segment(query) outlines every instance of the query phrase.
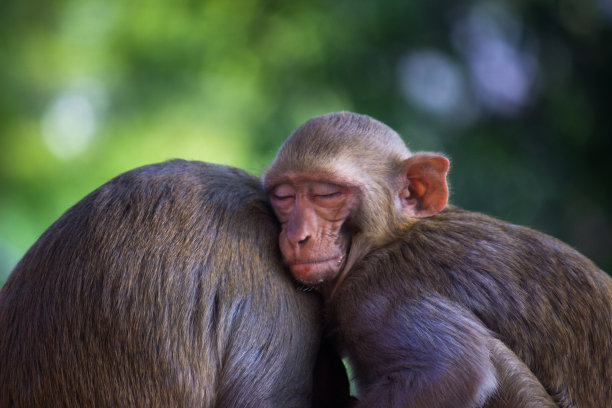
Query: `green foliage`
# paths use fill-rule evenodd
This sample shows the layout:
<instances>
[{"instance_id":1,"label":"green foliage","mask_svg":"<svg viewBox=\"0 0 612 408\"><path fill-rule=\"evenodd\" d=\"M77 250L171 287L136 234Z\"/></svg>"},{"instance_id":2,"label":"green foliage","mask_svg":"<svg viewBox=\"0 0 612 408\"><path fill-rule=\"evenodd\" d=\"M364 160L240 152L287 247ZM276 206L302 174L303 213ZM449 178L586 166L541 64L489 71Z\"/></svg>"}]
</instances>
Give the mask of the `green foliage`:
<instances>
[{"instance_id":1,"label":"green foliage","mask_svg":"<svg viewBox=\"0 0 612 408\"><path fill-rule=\"evenodd\" d=\"M400 1L388 0L322 2L318 1L150 1L144 4L114 0L26 0L0 3L0 285L31 243L64 211L91 190L117 174L137 166L176 157L224 163L260 173L291 130L313 115L344 109L370 114L399 130L413 150L439 150L452 157L453 203L541 229L574 245L608 271L612 270L612 192L607 177L612 174L610 104L612 92L612 10L604 0L584 3L578 0L505 2Z\"/></svg>"}]
</instances>

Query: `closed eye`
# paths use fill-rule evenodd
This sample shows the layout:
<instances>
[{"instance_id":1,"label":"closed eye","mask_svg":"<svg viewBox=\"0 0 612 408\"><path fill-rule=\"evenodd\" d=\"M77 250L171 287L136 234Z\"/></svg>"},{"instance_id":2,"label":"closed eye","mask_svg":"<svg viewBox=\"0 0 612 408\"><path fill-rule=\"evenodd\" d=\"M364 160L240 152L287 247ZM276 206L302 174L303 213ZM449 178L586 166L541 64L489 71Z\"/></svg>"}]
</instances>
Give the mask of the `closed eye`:
<instances>
[{"instance_id":1,"label":"closed eye","mask_svg":"<svg viewBox=\"0 0 612 408\"><path fill-rule=\"evenodd\" d=\"M294 197L292 196L294 195L283 195L285 196L277 195L273 195L273 198L276 200L286 200Z\"/></svg>"},{"instance_id":2,"label":"closed eye","mask_svg":"<svg viewBox=\"0 0 612 408\"><path fill-rule=\"evenodd\" d=\"M294 195L273 195L272 194L271 199L272 204L280 209L281 208L286 209L290 207L293 203L294 199Z\"/></svg>"},{"instance_id":3,"label":"closed eye","mask_svg":"<svg viewBox=\"0 0 612 408\"><path fill-rule=\"evenodd\" d=\"M323 194L319 194L315 195L315 197L324 198L331 198L338 197L343 193L339 192L332 192L334 193Z\"/></svg>"},{"instance_id":4,"label":"closed eye","mask_svg":"<svg viewBox=\"0 0 612 408\"><path fill-rule=\"evenodd\" d=\"M270 193L271 199L277 202L281 203L285 203L291 199L293 199L295 195L295 189L291 186L287 184L282 184L275 187Z\"/></svg>"},{"instance_id":5,"label":"closed eye","mask_svg":"<svg viewBox=\"0 0 612 408\"><path fill-rule=\"evenodd\" d=\"M346 195L341 191L330 192L332 193L322 194L316 194L312 196L313 201L319 206L329 208L333 208L343 204L346 200Z\"/></svg>"}]
</instances>

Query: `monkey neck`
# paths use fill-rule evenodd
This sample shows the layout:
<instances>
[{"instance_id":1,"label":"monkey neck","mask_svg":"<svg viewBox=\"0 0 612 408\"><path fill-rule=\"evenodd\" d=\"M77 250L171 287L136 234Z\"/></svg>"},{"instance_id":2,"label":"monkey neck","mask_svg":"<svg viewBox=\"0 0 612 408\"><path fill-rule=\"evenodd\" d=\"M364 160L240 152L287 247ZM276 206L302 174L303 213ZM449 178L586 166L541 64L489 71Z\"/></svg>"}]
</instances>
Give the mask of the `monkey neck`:
<instances>
[{"instance_id":1,"label":"monkey neck","mask_svg":"<svg viewBox=\"0 0 612 408\"><path fill-rule=\"evenodd\" d=\"M335 295L340 287L355 265L373 251L395 241L403 235L406 229L418 220L408 217L401 217L387 225L383 234L376 234L360 232L354 235L345 261L336 279L321 289L321 292L326 299L331 300Z\"/></svg>"},{"instance_id":2,"label":"monkey neck","mask_svg":"<svg viewBox=\"0 0 612 408\"><path fill-rule=\"evenodd\" d=\"M358 233L353 237L347 256L338 276L329 286L324 289L323 294L327 299L331 300L334 296L341 285L357 262L364 258L370 251L376 247L376 240L363 233Z\"/></svg>"}]
</instances>

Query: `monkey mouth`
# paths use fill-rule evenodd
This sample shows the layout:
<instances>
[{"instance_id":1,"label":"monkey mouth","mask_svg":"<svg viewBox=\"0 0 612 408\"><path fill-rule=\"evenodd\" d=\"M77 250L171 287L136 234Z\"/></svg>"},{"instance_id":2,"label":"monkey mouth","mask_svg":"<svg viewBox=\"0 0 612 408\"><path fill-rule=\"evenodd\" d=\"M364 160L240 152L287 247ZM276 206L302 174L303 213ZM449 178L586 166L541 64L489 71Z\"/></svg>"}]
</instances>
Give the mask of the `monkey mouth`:
<instances>
[{"instance_id":1,"label":"monkey mouth","mask_svg":"<svg viewBox=\"0 0 612 408\"><path fill-rule=\"evenodd\" d=\"M293 276L299 281L308 285L312 285L319 284L329 279L334 277L339 270L344 257L340 256L321 260L298 261L288 262L289 268Z\"/></svg>"}]
</instances>

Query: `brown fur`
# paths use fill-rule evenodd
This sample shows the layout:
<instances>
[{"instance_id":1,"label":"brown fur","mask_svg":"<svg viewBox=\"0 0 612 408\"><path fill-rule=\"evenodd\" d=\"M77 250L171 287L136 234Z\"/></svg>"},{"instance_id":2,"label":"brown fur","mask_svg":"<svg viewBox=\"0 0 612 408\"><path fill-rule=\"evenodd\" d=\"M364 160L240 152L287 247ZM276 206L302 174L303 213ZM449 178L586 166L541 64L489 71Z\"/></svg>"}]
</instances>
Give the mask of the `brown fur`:
<instances>
[{"instance_id":1,"label":"brown fur","mask_svg":"<svg viewBox=\"0 0 612 408\"><path fill-rule=\"evenodd\" d=\"M453 339L451 332L466 332L466 322L486 331L476 335L475 340L498 338L511 349L532 371L555 401L562 407L608 407L612 401L612 279L580 254L557 240L535 231L451 207L436 216L419 220L407 228L402 239L372 252L352 270L330 303L343 339L342 344L355 358L360 377L369 378L374 373L393 372L396 366L418 378L420 364L459 364L460 371L466 371L465 361L457 355L444 356L440 349L456 352L471 342ZM409 342L417 330L425 330L419 344ZM384 349L394 355L389 362L379 358ZM423 304L430 304L431 310L423 310ZM401 358L406 347L410 353Z\"/></svg>"},{"instance_id":2,"label":"brown fur","mask_svg":"<svg viewBox=\"0 0 612 408\"><path fill-rule=\"evenodd\" d=\"M398 135L383 124L366 116L343 111L314 118L305 123L286 141L264 178L265 189L272 194L280 182L301 193L299 205L285 199L283 227L309 231L295 247L283 246L295 259L317 259L310 251L339 242L350 242L348 260L332 279L317 286L327 297L329 314L340 349L348 355L354 369L362 407L380 406L391 407L524 407L599 407L612 405L612 279L582 255L560 241L536 231L450 206L439 214L421 219L406 215L405 208L427 197L429 170L405 177L402 172L411 157ZM343 193L341 197L351 209L336 237L324 236L325 244L317 243L317 228L327 225L313 216L323 210L291 180L308 179L312 181L359 187L357 194ZM437 189L438 204L447 202ZM332 272L313 268L323 277ZM410 185L412 176L419 177L418 184Z\"/></svg>"},{"instance_id":3,"label":"brown fur","mask_svg":"<svg viewBox=\"0 0 612 408\"><path fill-rule=\"evenodd\" d=\"M320 337L320 305L316 295L298 291L282 265L276 241L278 227L257 179L237 169L195 162L174 161L140 168L120 175L91 193L64 214L37 241L19 263L0 292L0 407L108 406L243 407L303 407L310 406L313 370Z\"/></svg>"},{"instance_id":4,"label":"brown fur","mask_svg":"<svg viewBox=\"0 0 612 408\"><path fill-rule=\"evenodd\" d=\"M513 408L517 407L530 408L557 407L558 405L553 402L551 397L528 367L502 342L496 338L490 337L489 349L491 353L491 358L494 365L498 378L499 385L495 392L486 403L486 407L505 408Z\"/></svg>"}]
</instances>

